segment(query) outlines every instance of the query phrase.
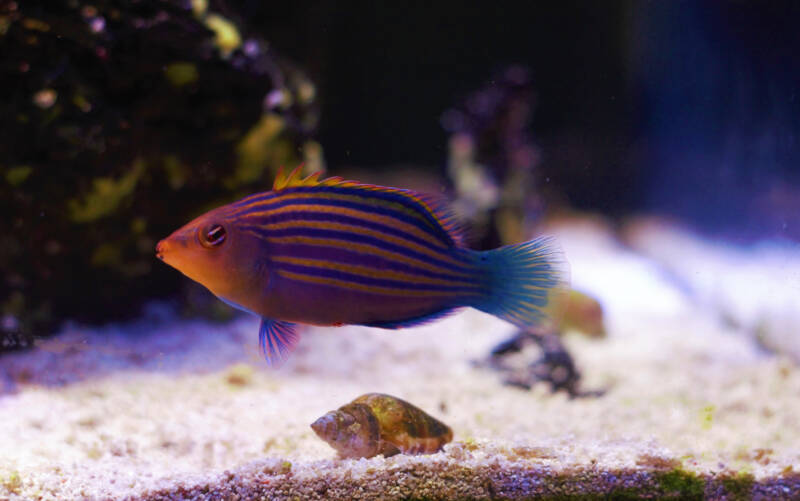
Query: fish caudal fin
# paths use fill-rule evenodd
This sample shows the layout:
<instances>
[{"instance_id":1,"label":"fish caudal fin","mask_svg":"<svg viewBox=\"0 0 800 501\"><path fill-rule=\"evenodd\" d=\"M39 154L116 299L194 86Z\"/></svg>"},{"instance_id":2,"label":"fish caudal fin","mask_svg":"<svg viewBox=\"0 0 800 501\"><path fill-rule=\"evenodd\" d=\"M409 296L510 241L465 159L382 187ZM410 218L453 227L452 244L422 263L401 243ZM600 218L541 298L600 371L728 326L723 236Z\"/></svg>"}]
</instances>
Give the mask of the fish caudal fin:
<instances>
[{"instance_id":1,"label":"fish caudal fin","mask_svg":"<svg viewBox=\"0 0 800 501\"><path fill-rule=\"evenodd\" d=\"M296 325L292 323L262 317L259 333L259 342L261 351L269 365L277 367L280 366L294 349L299 341L300 336L296 331Z\"/></svg>"},{"instance_id":2,"label":"fish caudal fin","mask_svg":"<svg viewBox=\"0 0 800 501\"><path fill-rule=\"evenodd\" d=\"M541 237L521 244L505 246L500 248L475 254L478 265L488 278L488 297L472 306L503 319L521 328L526 328L552 325L560 314L569 282L569 267L558 244L552 237Z\"/></svg>"}]
</instances>

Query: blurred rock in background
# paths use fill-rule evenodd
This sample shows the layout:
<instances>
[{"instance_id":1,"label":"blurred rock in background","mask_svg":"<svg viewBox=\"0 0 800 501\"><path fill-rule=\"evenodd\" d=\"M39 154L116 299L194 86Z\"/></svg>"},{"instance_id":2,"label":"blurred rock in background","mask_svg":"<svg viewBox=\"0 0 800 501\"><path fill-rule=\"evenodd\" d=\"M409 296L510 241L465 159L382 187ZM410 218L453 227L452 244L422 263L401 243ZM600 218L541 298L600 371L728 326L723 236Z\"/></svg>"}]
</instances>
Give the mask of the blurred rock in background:
<instances>
[{"instance_id":1,"label":"blurred rock in background","mask_svg":"<svg viewBox=\"0 0 800 501\"><path fill-rule=\"evenodd\" d=\"M315 86L295 65L280 56L259 36L253 36L236 13L220 2L165 0L143 2L62 0L49 2L0 0L0 86L4 95L0 103L0 211L5 228L0 237L0 350L31 344L32 338L50 333L64 317L85 321L103 321L134 316L145 299L174 295L187 281L153 259L155 242L201 212L248 193L270 188L273 172L281 164L292 165L304 160L315 170L323 168L321 148L312 138L318 121ZM194 307L212 316L225 314L225 310L205 292L191 291Z\"/></svg>"},{"instance_id":2,"label":"blurred rock in background","mask_svg":"<svg viewBox=\"0 0 800 501\"><path fill-rule=\"evenodd\" d=\"M540 209L540 198L536 195L535 177L541 154L532 137L530 123L535 103L535 95L529 70L521 66L510 66L499 73L480 89L470 94L459 104L442 113L441 124L449 134L448 147L447 176L453 186L455 198L455 210L469 222L471 237L478 248L489 249L527 239L530 217Z\"/></svg>"}]
</instances>

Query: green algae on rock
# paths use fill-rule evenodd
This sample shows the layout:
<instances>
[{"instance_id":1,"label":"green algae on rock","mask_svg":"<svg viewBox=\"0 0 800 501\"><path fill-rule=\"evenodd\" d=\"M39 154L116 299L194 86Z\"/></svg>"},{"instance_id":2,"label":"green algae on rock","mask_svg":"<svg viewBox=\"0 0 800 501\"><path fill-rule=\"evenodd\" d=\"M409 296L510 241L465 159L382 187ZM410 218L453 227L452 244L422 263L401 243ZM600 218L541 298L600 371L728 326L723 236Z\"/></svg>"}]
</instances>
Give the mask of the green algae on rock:
<instances>
[{"instance_id":1,"label":"green algae on rock","mask_svg":"<svg viewBox=\"0 0 800 501\"><path fill-rule=\"evenodd\" d=\"M134 316L142 302L153 297L174 295L183 287L181 278L158 265L151 255L156 238L211 205L218 205L268 185L279 165L301 162L304 144L316 145L310 140L317 122L313 86L302 72L253 35L230 8L220 17L220 2L185 2L178 0L135 2L104 0L93 2L58 0L41 9L36 2L0 2L0 45L7 56L0 72L0 87L25 96L0 102L0 206L8 229L0 238L0 349L32 344L33 338L51 332L60 320L103 321ZM249 144L266 118L280 126L271 128L268 142L255 149ZM289 97L274 107L266 97L278 92ZM76 283L82 284L80 295L74 293Z\"/></svg>"}]
</instances>

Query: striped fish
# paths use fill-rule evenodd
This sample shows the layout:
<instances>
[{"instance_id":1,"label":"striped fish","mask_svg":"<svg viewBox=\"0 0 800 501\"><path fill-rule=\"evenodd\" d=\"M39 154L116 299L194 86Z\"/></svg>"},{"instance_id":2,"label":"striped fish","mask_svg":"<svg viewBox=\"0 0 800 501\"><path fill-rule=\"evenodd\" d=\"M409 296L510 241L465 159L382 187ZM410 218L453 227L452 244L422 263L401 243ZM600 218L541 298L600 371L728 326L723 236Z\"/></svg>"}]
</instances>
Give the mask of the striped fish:
<instances>
[{"instance_id":1,"label":"striped fish","mask_svg":"<svg viewBox=\"0 0 800 501\"><path fill-rule=\"evenodd\" d=\"M270 192L256 194L205 213L160 242L156 249L157 257L203 285L228 304L262 317L259 339L262 352L269 363L278 363L287 357L299 340L295 323L329 326L354 324L391 329L412 326L439 318L461 307L472 307L493 314L525 329L545 322L557 296L564 292L567 279L566 263L553 239L544 238L480 253L463 247L457 223L443 203L434 198L408 190L363 184L336 177L319 180L319 173L303 178L299 167L287 175L280 171Z\"/></svg>"}]
</instances>

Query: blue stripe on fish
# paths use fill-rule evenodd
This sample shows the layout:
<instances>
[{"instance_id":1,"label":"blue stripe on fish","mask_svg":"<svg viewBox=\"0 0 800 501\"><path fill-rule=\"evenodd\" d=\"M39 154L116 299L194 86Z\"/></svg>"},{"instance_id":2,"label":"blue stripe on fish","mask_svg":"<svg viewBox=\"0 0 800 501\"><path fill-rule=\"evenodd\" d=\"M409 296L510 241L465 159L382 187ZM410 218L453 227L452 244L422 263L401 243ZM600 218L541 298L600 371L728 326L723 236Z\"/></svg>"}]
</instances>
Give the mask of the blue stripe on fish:
<instances>
[{"instance_id":1,"label":"blue stripe on fish","mask_svg":"<svg viewBox=\"0 0 800 501\"><path fill-rule=\"evenodd\" d=\"M420 283L407 280L397 280L359 275L338 270L315 266L310 266L285 263L279 263L276 270L284 270L296 273L334 279L364 285L405 290L434 291L440 291L453 292L455 296L462 294L467 294L471 295L480 294L483 290L478 286L449 286Z\"/></svg>"},{"instance_id":2,"label":"blue stripe on fish","mask_svg":"<svg viewBox=\"0 0 800 501\"><path fill-rule=\"evenodd\" d=\"M396 203L411 210L416 214L424 216L431 228L436 230L437 234L445 241L449 241L451 245L455 245L452 235L442 228L442 221L436 217L436 208L430 206L430 200L424 200L419 198L419 196L408 190L395 189L393 190L376 190L379 195L378 198ZM333 186L325 188L329 192L362 197L366 194L363 187L341 187ZM444 213L440 216L448 217Z\"/></svg>"},{"instance_id":3,"label":"blue stripe on fish","mask_svg":"<svg viewBox=\"0 0 800 501\"><path fill-rule=\"evenodd\" d=\"M402 246L396 245L377 238L352 232L345 231L310 228L291 228L278 230L266 231L258 227L252 228L242 226L242 230L255 232L256 235L267 240L271 237L312 237L333 239L356 243L362 243L385 250L405 255L426 263L462 273L471 273L475 271L465 262L464 266L455 265L444 260L452 257L452 253L442 253L442 259L437 259Z\"/></svg>"},{"instance_id":4,"label":"blue stripe on fish","mask_svg":"<svg viewBox=\"0 0 800 501\"><path fill-rule=\"evenodd\" d=\"M455 246L452 238L440 227L433 227L427 220L411 215L403 211L374 204L382 199L378 197L362 202L346 199L291 197L292 193L282 193L280 199L267 205L254 205L238 216L245 219L251 214L265 211L267 216L269 211L293 205L317 205L321 207L339 207L352 209L364 212L367 218L371 213L390 217L407 224L412 225L434 237L446 247ZM323 188L293 188L292 191L303 190L316 194L325 194L320 192ZM410 206L405 210L413 210ZM364 195L362 191L361 195L362 199ZM378 196L381 192L375 192Z\"/></svg>"},{"instance_id":5,"label":"blue stripe on fish","mask_svg":"<svg viewBox=\"0 0 800 501\"><path fill-rule=\"evenodd\" d=\"M294 221L309 221L339 223L362 227L407 240L410 242L423 246L435 251L441 251L442 247L431 242L411 234L400 229L394 228L385 224L374 222L368 219L339 214L331 212L323 212L297 211L295 212L282 213L273 215L267 214L260 218L252 218L251 224L257 224L261 221L264 225L269 224Z\"/></svg>"},{"instance_id":6,"label":"blue stripe on fish","mask_svg":"<svg viewBox=\"0 0 800 501\"><path fill-rule=\"evenodd\" d=\"M270 191L271 192L258 193L244 198L236 202L232 203L227 206L230 209L236 209L244 207L253 204L265 202L271 199L273 199L281 195L281 193Z\"/></svg>"},{"instance_id":7,"label":"blue stripe on fish","mask_svg":"<svg viewBox=\"0 0 800 501\"><path fill-rule=\"evenodd\" d=\"M361 253L347 248L324 247L322 253L319 245L315 245L292 243L270 243L270 256L287 256L301 258L312 258L317 259L322 256L331 263L351 264L355 263L378 270L385 270L416 275L425 278L448 280L459 283L474 284L478 278L473 274L468 276L442 272L436 272L379 256Z\"/></svg>"}]
</instances>

